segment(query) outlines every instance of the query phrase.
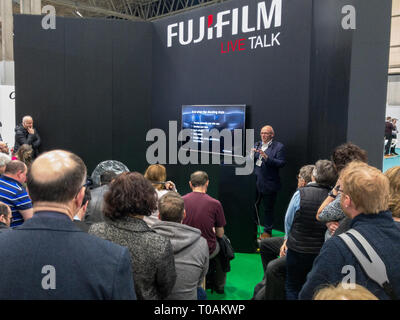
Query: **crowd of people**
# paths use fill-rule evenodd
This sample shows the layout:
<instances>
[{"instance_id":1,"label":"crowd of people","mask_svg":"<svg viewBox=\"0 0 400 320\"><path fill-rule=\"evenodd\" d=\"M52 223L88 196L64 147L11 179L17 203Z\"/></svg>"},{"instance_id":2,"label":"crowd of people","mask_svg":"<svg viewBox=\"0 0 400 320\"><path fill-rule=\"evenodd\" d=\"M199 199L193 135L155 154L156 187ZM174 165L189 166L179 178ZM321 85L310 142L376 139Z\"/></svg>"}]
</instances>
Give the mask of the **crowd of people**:
<instances>
[{"instance_id":1,"label":"crowd of people","mask_svg":"<svg viewBox=\"0 0 400 320\"><path fill-rule=\"evenodd\" d=\"M150 165L144 173L104 171L100 177L100 186L91 189L86 166L80 157L66 150L55 150L39 154L40 138L29 115L16 130L15 158L9 157L8 145L0 143L0 240L2 247L0 258L3 263L0 269L0 299L82 299L197 300L207 299L206 288L223 294L230 260L224 228L227 222L221 202L206 194L211 180L205 171L194 171L189 178L190 193L181 196L173 182L167 180L166 168L159 164ZM367 153L359 147L349 142L335 148L330 160L322 159L313 164L304 165L297 174L297 188L287 206L284 237L271 237L273 218L270 212L274 205L279 182L274 184L275 191L270 192L266 183L258 181L259 200L267 204L265 229L259 240L261 261L264 270L263 279L254 290L254 300L339 299L398 299L400 292L400 250L400 167L391 168L384 173L368 164ZM284 145L273 141L274 132L271 126L264 126L261 131L261 141L252 151L252 158L256 162L257 177L285 166Z\"/></svg>"}]
</instances>

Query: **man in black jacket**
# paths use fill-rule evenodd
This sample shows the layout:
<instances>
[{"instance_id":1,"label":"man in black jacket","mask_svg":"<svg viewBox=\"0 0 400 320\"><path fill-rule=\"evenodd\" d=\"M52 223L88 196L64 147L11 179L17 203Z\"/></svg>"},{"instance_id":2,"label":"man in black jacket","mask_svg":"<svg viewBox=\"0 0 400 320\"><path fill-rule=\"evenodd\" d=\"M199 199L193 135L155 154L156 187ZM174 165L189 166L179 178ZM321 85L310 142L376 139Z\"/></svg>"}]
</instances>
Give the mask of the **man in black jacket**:
<instances>
[{"instance_id":1,"label":"man in black jacket","mask_svg":"<svg viewBox=\"0 0 400 320\"><path fill-rule=\"evenodd\" d=\"M39 148L41 144L41 140L37 130L33 126L33 120L31 116L28 115L23 117L22 124L18 125L15 129L15 138L14 153L16 154L20 146L24 144L27 144L32 146L34 153L33 157L36 158L39 153Z\"/></svg>"}]
</instances>

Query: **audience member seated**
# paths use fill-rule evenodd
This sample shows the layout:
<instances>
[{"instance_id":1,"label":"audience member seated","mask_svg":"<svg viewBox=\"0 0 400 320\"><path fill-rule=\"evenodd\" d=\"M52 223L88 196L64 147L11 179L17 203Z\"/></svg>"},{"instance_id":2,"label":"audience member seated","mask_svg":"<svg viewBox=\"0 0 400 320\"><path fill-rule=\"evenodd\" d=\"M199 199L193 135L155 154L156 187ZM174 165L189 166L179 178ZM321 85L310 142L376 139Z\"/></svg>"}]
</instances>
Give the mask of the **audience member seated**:
<instances>
[{"instance_id":1,"label":"audience member seated","mask_svg":"<svg viewBox=\"0 0 400 320\"><path fill-rule=\"evenodd\" d=\"M3 154L9 155L9 151L8 144L5 142L4 141L0 141L0 153L5 153Z\"/></svg>"},{"instance_id":2,"label":"audience member seated","mask_svg":"<svg viewBox=\"0 0 400 320\"><path fill-rule=\"evenodd\" d=\"M18 160L14 160L7 163L4 174L0 178L0 200L9 206L12 211L12 218L11 227L15 227L23 224L26 220L31 218L33 214L32 203L28 194L23 185L26 181L27 173L27 166L22 162Z\"/></svg>"},{"instance_id":3,"label":"audience member seated","mask_svg":"<svg viewBox=\"0 0 400 320\"><path fill-rule=\"evenodd\" d=\"M330 238L333 234L338 235L347 231L350 227L351 219L347 218L340 205L340 195L337 191L339 184L337 183L322 204L318 210L316 217L317 220L326 223L327 229L325 237L326 240ZM339 175L340 173L348 163L355 160L367 163L367 152L351 142L349 142L336 147L332 154L331 159L333 162Z\"/></svg>"},{"instance_id":4,"label":"audience member seated","mask_svg":"<svg viewBox=\"0 0 400 320\"><path fill-rule=\"evenodd\" d=\"M264 279L255 290L256 294L258 290L263 289L257 296L256 299L265 300L284 300L286 297L285 291L286 269L286 241L289 230L285 230L285 237L272 237L263 239L260 243L260 254L264 272ZM297 176L297 189L304 187L311 182L312 172L316 165L305 165L300 170ZM286 216L290 215L294 216L294 213L289 213L293 208L293 201L291 201L286 212Z\"/></svg>"},{"instance_id":5,"label":"audience member seated","mask_svg":"<svg viewBox=\"0 0 400 320\"><path fill-rule=\"evenodd\" d=\"M285 223L289 224L288 228L289 232L286 244L287 248L286 257L286 262L287 272L285 290L286 288L286 298L289 300L298 300L298 294L306 280L306 276L311 269L315 258L316 258L324 242L324 236L326 229L325 225L315 219L315 214L322 203L337 180L337 172L332 162L328 160L318 160L315 165L312 176L312 183L298 190L297 200L294 200L294 216L286 217Z\"/></svg>"},{"instance_id":6,"label":"audience member seated","mask_svg":"<svg viewBox=\"0 0 400 320\"><path fill-rule=\"evenodd\" d=\"M169 191L176 191L175 184L170 181L166 181L167 176L166 172L166 168L162 165L158 164L153 164L148 167L144 173L144 177L151 182L156 192L159 199L165 194ZM144 217L144 220L148 225L150 227L159 220L158 217L159 213L157 209L149 216Z\"/></svg>"},{"instance_id":7,"label":"audience member seated","mask_svg":"<svg viewBox=\"0 0 400 320\"><path fill-rule=\"evenodd\" d=\"M75 214L81 206L85 190L86 167L79 157L67 151L57 150L40 155L33 163L28 175L27 183L30 195L34 204L35 215L22 225L9 232L5 232L0 235L0 240L2 247L0 251L0 260L2 264L0 271L0 299L55 300L135 299L134 284L132 280L132 276L129 251L123 247L87 234L77 229L72 221Z\"/></svg>"},{"instance_id":8,"label":"audience member seated","mask_svg":"<svg viewBox=\"0 0 400 320\"><path fill-rule=\"evenodd\" d=\"M6 168L6 164L11 161L11 158L7 155L3 153L0 153L0 175L4 173Z\"/></svg>"},{"instance_id":9,"label":"audience member seated","mask_svg":"<svg viewBox=\"0 0 400 320\"><path fill-rule=\"evenodd\" d=\"M178 193L170 191L159 199L158 204L160 220L153 225L153 230L162 235L170 239L174 253L175 265L177 276L175 285L171 293L167 298L170 300L196 300L198 290L201 286L204 280L208 270L209 260L209 254L207 242L201 235L201 230L182 224L183 219L186 215L184 208L184 202L182 198Z\"/></svg>"},{"instance_id":10,"label":"audience member seated","mask_svg":"<svg viewBox=\"0 0 400 320\"><path fill-rule=\"evenodd\" d=\"M0 234L5 231L8 230L10 230L10 225L12 218L12 213L10 207L5 204L1 202L0 203Z\"/></svg>"},{"instance_id":11,"label":"audience member seated","mask_svg":"<svg viewBox=\"0 0 400 320\"><path fill-rule=\"evenodd\" d=\"M387 170L384 174L389 180L390 186L389 206L389 210L391 211L393 218L397 225L400 227L400 166L396 166Z\"/></svg>"},{"instance_id":12,"label":"audience member seated","mask_svg":"<svg viewBox=\"0 0 400 320\"><path fill-rule=\"evenodd\" d=\"M221 262L222 256L220 253L220 247L216 237L222 238L224 234L224 227L226 222L222 205L219 201L206 194L209 183L208 174L203 171L197 171L191 174L189 185L193 192L183 196L186 216L182 223L200 230L202 235L207 241L209 250L210 262L210 266L208 275L211 285L211 289L219 293L224 293L224 288L227 274L223 271Z\"/></svg>"},{"instance_id":13,"label":"audience member seated","mask_svg":"<svg viewBox=\"0 0 400 320\"><path fill-rule=\"evenodd\" d=\"M104 208L104 196L109 189L109 185L118 175L113 171L104 171L100 176L100 186L94 189L90 190L91 195L91 199L88 206L84 219L85 223L89 225L100 222L104 222L103 206Z\"/></svg>"},{"instance_id":14,"label":"audience member seated","mask_svg":"<svg viewBox=\"0 0 400 320\"><path fill-rule=\"evenodd\" d=\"M314 297L313 300L380 300L368 290L362 286L358 285L359 284L354 284L354 288L350 287L343 287L341 283L336 286L330 285L319 290Z\"/></svg>"},{"instance_id":15,"label":"audience member seated","mask_svg":"<svg viewBox=\"0 0 400 320\"><path fill-rule=\"evenodd\" d=\"M165 299L171 292L175 284L176 276L173 252L170 240L152 230L143 220L143 216L149 216L157 207L157 196L151 183L138 172L124 172L114 179L104 197L104 208L105 222L93 224L89 229L89 233L127 247L131 254L131 259L135 289L138 299L153 300Z\"/></svg>"},{"instance_id":16,"label":"audience member seated","mask_svg":"<svg viewBox=\"0 0 400 320\"><path fill-rule=\"evenodd\" d=\"M33 160L34 154L33 147L28 144L24 144L20 146L18 150L17 155L18 160L22 161L28 168L29 169L31 164Z\"/></svg>"},{"instance_id":17,"label":"audience member seated","mask_svg":"<svg viewBox=\"0 0 400 320\"><path fill-rule=\"evenodd\" d=\"M355 238L354 234L361 234L380 258L385 266L389 282L395 294L399 297L400 291L400 253L398 249L400 241L400 230L393 220L391 212L388 210L390 189L389 180L381 171L362 162L353 161L341 172L340 182L341 205L345 213L352 221L350 231L346 232L346 236L353 240L355 246L365 255L365 250ZM308 275L307 280L300 293L300 299L311 299L321 285L336 284L345 280L347 274L343 274L343 267L352 266L351 280L358 284L363 286L380 299L388 299L392 296L385 285L385 289L367 275L357 259L344 240L342 235L333 237L326 241L314 263L312 270ZM374 270L383 268L377 266L377 258L370 254L370 266ZM378 274L383 275L382 270Z\"/></svg>"},{"instance_id":18,"label":"audience member seated","mask_svg":"<svg viewBox=\"0 0 400 320\"><path fill-rule=\"evenodd\" d=\"M84 198L83 199L82 204L78 211L74 217L73 221L76 226L80 229L85 232L88 232L90 225L84 221L84 219L87 209L89 202L90 204L91 198L91 193L88 187L86 187L85 190Z\"/></svg>"}]
</instances>

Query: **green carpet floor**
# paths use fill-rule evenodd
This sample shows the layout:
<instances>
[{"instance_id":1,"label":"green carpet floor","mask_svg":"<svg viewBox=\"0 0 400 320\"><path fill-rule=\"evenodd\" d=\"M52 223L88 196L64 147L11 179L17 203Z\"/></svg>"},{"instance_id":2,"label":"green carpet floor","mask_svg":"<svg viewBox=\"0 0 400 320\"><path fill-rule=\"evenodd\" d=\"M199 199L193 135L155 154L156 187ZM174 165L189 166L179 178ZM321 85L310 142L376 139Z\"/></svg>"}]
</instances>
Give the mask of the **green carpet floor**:
<instances>
[{"instance_id":1,"label":"green carpet floor","mask_svg":"<svg viewBox=\"0 0 400 320\"><path fill-rule=\"evenodd\" d=\"M207 290L207 300L248 300L252 298L255 285L263 279L263 269L261 259L259 253L235 253L235 257L231 262L231 271L227 273L227 277L224 294L218 294L215 292L211 293L211 290ZM283 236L285 233L273 230L272 236Z\"/></svg>"}]
</instances>

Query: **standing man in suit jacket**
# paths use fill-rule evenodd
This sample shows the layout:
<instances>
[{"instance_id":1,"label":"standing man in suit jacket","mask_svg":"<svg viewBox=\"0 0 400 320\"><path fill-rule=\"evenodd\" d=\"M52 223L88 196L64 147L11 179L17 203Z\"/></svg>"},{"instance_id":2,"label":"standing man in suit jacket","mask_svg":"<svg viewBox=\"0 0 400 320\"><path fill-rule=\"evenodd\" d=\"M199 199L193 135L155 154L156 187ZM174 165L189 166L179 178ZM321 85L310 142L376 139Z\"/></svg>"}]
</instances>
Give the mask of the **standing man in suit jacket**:
<instances>
[{"instance_id":1,"label":"standing man in suit jacket","mask_svg":"<svg viewBox=\"0 0 400 320\"><path fill-rule=\"evenodd\" d=\"M34 207L34 216L12 231L0 234L1 251L0 256L2 263L0 270L0 300L7 299L55 299L59 300L136 299L129 252L126 248L88 234L77 228L72 221L75 214L81 206L86 186L86 166L77 155L62 150L55 150L41 155L33 162L28 175L27 184Z\"/></svg>"},{"instance_id":2,"label":"standing man in suit jacket","mask_svg":"<svg viewBox=\"0 0 400 320\"><path fill-rule=\"evenodd\" d=\"M261 200L263 201L264 211L264 231L260 238L263 239L271 237L274 220L274 208L277 196L277 192L280 190L281 186L279 171L286 164L285 153L285 149L283 144L274 140L274 130L271 126L267 125L262 128L260 133L261 141L258 141L255 146L251 151L251 157L255 162L254 171L257 179L256 181L257 199L255 204L256 224L259 225L259 218L258 211Z\"/></svg>"}]
</instances>

